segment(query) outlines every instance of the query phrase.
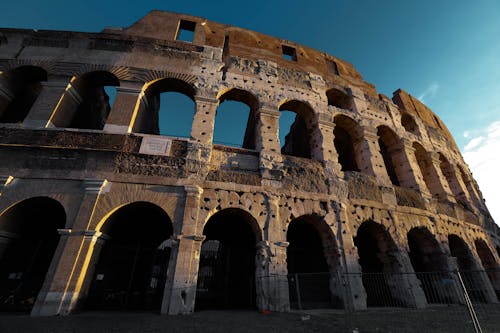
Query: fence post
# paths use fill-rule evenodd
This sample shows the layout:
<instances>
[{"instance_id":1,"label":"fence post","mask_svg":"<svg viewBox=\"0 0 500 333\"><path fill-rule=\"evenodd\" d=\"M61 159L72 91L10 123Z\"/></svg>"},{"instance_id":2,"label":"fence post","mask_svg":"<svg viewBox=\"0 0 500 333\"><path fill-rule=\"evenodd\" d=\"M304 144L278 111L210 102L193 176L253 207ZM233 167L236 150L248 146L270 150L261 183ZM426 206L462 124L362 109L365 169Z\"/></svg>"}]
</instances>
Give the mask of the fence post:
<instances>
[{"instance_id":1,"label":"fence post","mask_svg":"<svg viewBox=\"0 0 500 333\"><path fill-rule=\"evenodd\" d=\"M295 273L295 286L297 297L297 299L299 310L302 310L301 298L299 282L298 275L299 274Z\"/></svg>"},{"instance_id":2,"label":"fence post","mask_svg":"<svg viewBox=\"0 0 500 333\"><path fill-rule=\"evenodd\" d=\"M480 324L469 296L463 281L463 280L459 270L455 271L456 275L457 274L460 285L464 294L464 296L468 310L470 316L473 323L475 332L478 333L482 333L482 330Z\"/></svg>"}]
</instances>

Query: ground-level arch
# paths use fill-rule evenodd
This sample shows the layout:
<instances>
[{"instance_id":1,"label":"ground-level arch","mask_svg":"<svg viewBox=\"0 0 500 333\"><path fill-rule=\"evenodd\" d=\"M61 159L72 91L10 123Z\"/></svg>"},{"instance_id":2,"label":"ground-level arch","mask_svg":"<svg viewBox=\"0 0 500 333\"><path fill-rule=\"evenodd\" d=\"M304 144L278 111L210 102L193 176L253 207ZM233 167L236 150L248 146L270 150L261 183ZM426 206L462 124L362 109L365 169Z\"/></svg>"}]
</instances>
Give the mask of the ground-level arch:
<instances>
[{"instance_id":1,"label":"ground-level arch","mask_svg":"<svg viewBox=\"0 0 500 333\"><path fill-rule=\"evenodd\" d=\"M45 278L59 241L58 229L65 228L66 214L62 205L54 199L46 197L34 197L19 202L10 207L0 215L0 310L30 311L34 304Z\"/></svg>"}]
</instances>

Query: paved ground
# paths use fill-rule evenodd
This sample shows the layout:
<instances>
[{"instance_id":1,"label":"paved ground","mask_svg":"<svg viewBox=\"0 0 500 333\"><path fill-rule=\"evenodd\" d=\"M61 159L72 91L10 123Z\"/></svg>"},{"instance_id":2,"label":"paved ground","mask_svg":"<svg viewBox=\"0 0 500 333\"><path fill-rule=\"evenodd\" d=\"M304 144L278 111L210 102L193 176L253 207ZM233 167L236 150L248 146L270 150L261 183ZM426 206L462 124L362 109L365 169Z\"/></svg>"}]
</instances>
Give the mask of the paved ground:
<instances>
[{"instance_id":1,"label":"paved ground","mask_svg":"<svg viewBox=\"0 0 500 333\"><path fill-rule=\"evenodd\" d=\"M177 316L163 316L147 313L85 312L63 317L44 317L32 318L26 315L6 314L0 315L0 333L31 332L64 332L72 333L83 332L87 333L110 332L142 332L146 333L161 332L198 332L202 333L217 332L345 332L353 333L376 332L416 332L420 333L431 332L474 332L471 322L466 312L452 308L437 308L439 309L407 311L399 309L384 309L365 311L349 315L337 310L314 310L301 312L261 314L255 311L201 311L191 315ZM483 322L483 332L500 332L500 312L496 312Z\"/></svg>"}]
</instances>

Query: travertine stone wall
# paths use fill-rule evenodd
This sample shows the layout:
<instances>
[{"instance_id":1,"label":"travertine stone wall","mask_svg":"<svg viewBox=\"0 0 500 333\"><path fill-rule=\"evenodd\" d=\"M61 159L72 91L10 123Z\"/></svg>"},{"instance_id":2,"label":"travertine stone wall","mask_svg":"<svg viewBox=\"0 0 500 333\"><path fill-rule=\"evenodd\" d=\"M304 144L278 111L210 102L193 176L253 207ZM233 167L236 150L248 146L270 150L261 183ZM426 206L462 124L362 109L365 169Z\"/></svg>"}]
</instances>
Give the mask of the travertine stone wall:
<instances>
[{"instance_id":1,"label":"travertine stone wall","mask_svg":"<svg viewBox=\"0 0 500 333\"><path fill-rule=\"evenodd\" d=\"M469 245L478 269L483 268L474 241L484 241L499 266L500 232L487 210L479 189L446 126L430 109L400 88L391 99L378 93L348 62L296 43L186 15L154 11L127 28L115 28L93 33L0 29L0 168L1 182L0 213L25 200L36 197L50 197L65 207L66 223L33 310L32 315L68 314L82 306L87 296L101 248L110 238L101 230L110 215L133 202L149 202L161 208L172 221L173 234L168 243L171 250L161 312L171 314L194 312L201 246L205 240L204 227L215 213L230 209L246 212L255 221L256 245L255 272L256 306L261 310L288 311L290 307L287 273L287 228L295 218L310 217L321 238L330 273L362 273L355 239L360 226L370 225L391 243L380 256L385 272L413 272L406 235L414 228L426 228L435 238L449 270L458 268L448 246L448 235L457 235ZM165 91L181 92L193 100L195 110L189 139L162 136L143 129L158 126L150 96ZM254 134L254 150L212 144L218 104L227 97L245 103L255 100L247 131ZM89 73L116 78L116 97L100 129L67 128L85 100L85 85L101 84L79 80ZM46 73L35 102L27 107L27 117L13 123L4 117L20 88L16 75L21 67L23 83L34 69ZM304 123L309 157L281 153L281 146L293 147L299 142L279 142L280 110L293 110ZM406 306L426 307L426 298L415 275L402 275L387 282ZM332 280L329 291L353 309L365 309L367 295L359 275L350 275L347 295ZM380 149L380 129L390 129L392 140L387 148L393 167L386 165ZM177 40L180 19L196 25L192 42ZM495 302L500 286L486 276L482 282L489 301ZM345 153L333 132L340 128L354 147ZM347 154L358 166L354 171L342 163ZM290 61L283 58L283 45L296 52ZM421 147L426 159L418 161L415 146ZM387 170L392 167L399 184L393 184ZM0 244L9 244L2 232L0 219ZM337 121L341 115L350 121Z\"/></svg>"}]
</instances>

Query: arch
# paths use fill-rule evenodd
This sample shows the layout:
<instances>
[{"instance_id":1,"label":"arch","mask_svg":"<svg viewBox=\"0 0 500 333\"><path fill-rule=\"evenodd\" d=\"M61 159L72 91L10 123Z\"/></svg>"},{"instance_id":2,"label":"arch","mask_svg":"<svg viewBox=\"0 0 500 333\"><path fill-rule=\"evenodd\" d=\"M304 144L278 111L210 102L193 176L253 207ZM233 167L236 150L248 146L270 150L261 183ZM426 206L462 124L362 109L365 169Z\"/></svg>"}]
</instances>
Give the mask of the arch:
<instances>
[{"instance_id":1,"label":"arch","mask_svg":"<svg viewBox=\"0 0 500 333\"><path fill-rule=\"evenodd\" d=\"M290 244L287 248L287 266L289 277L290 301L292 308L298 304L297 290L300 290L301 307L342 307L342 296L340 283L336 274L340 269L339 253L334 234L321 216L315 215L305 215L294 219L290 223L287 230L287 240Z\"/></svg>"},{"instance_id":2,"label":"arch","mask_svg":"<svg viewBox=\"0 0 500 333\"><path fill-rule=\"evenodd\" d=\"M361 267L363 284L367 297L366 301L368 307L377 306L402 306L406 302L402 299L405 295L398 293L397 286L401 284L400 277L390 273L399 273L401 268L397 259L398 255L398 250L394 241L389 233L384 226L373 221L366 221L361 224L354 239L354 244L357 248L358 254L358 261Z\"/></svg>"},{"instance_id":3,"label":"arch","mask_svg":"<svg viewBox=\"0 0 500 333\"><path fill-rule=\"evenodd\" d=\"M474 188L473 182L472 181L469 176L465 173L464 168L460 165L457 164L457 168L459 169L460 175L462 182L465 186L473 203L480 207L480 200Z\"/></svg>"},{"instance_id":4,"label":"arch","mask_svg":"<svg viewBox=\"0 0 500 333\"><path fill-rule=\"evenodd\" d=\"M314 132L317 127L314 115L314 111L311 106L304 102L296 100L288 100L280 105L279 110L281 112L280 119L283 115L283 112L292 112L296 115L287 135L283 136L283 128L279 128L280 134L280 138L284 137L284 142L280 142L282 154L307 158L312 158L312 152L315 142L313 138Z\"/></svg>"},{"instance_id":5,"label":"arch","mask_svg":"<svg viewBox=\"0 0 500 333\"><path fill-rule=\"evenodd\" d=\"M257 97L248 91L236 88L232 88L221 93L218 98L219 102L215 121L214 132L214 142L219 142L223 144L229 144L239 146L248 149L255 149L256 143L256 129L257 121L256 116L259 104ZM246 124L241 121L246 118Z\"/></svg>"},{"instance_id":6,"label":"arch","mask_svg":"<svg viewBox=\"0 0 500 333\"><path fill-rule=\"evenodd\" d=\"M476 251L479 257L483 267L485 269L489 279L496 293L496 294L500 299L500 267L495 258L492 252L486 242L482 239L476 239L474 243L476 248Z\"/></svg>"},{"instance_id":7,"label":"arch","mask_svg":"<svg viewBox=\"0 0 500 333\"><path fill-rule=\"evenodd\" d=\"M42 90L42 82L47 81L47 72L40 67L27 65L18 67L8 71L0 75L0 122L5 123L19 123L24 120Z\"/></svg>"},{"instance_id":8,"label":"arch","mask_svg":"<svg viewBox=\"0 0 500 333\"><path fill-rule=\"evenodd\" d=\"M193 118L196 105L195 101L196 89L193 85L181 79L169 77L155 80L144 85L143 91L143 95L138 104L135 116L132 126L134 132L159 135L160 134L171 134L171 131L177 127L182 127L181 136L189 136L192 124L188 120ZM179 97L188 97L189 101L179 101ZM165 122L170 122L172 126L163 125L160 121ZM177 119L180 117L183 120L181 125ZM162 131L162 127L169 128L169 130ZM189 124L188 128L184 128L188 122Z\"/></svg>"},{"instance_id":9,"label":"arch","mask_svg":"<svg viewBox=\"0 0 500 333\"><path fill-rule=\"evenodd\" d=\"M453 278L449 273L450 269L447 262L447 257L434 236L426 227L415 227L408 231L407 236L410 260L417 277L420 281L428 303L443 303L448 304L456 301L456 292L448 288L446 282Z\"/></svg>"},{"instance_id":10,"label":"arch","mask_svg":"<svg viewBox=\"0 0 500 333\"><path fill-rule=\"evenodd\" d=\"M201 248L197 287L196 304L196 309L219 308L256 308L255 277L256 243L262 240L260 229L256 220L250 213L238 208L227 208L216 213L210 217L204 227L203 232L206 238Z\"/></svg>"},{"instance_id":11,"label":"arch","mask_svg":"<svg viewBox=\"0 0 500 333\"><path fill-rule=\"evenodd\" d=\"M444 195L443 189L435 170L428 152L425 149L422 145L415 141L412 146L413 146L415 153L415 157L419 167L421 174L426 185L431 195L437 199L444 199L443 195Z\"/></svg>"},{"instance_id":12,"label":"arch","mask_svg":"<svg viewBox=\"0 0 500 333\"><path fill-rule=\"evenodd\" d=\"M401 123L403 127L404 127L406 131L412 133L416 135L419 135L419 129L417 124L413 116L412 116L408 113L402 110L400 110L401 116Z\"/></svg>"},{"instance_id":13,"label":"arch","mask_svg":"<svg viewBox=\"0 0 500 333\"><path fill-rule=\"evenodd\" d=\"M115 87L120 85L118 78L112 73L105 71L92 71L84 74L78 77L73 77L67 89L51 117L50 122L57 127L67 127L72 128L102 130L104 126L111 109L109 102L110 98L106 91L106 87Z\"/></svg>"},{"instance_id":14,"label":"arch","mask_svg":"<svg viewBox=\"0 0 500 333\"><path fill-rule=\"evenodd\" d=\"M400 145L400 140L396 133L386 126L382 125L377 128L378 141L380 152L382 156L387 173L393 185L398 186L402 185L400 179L404 179L404 170L402 170L402 164L398 159L398 152Z\"/></svg>"},{"instance_id":15,"label":"arch","mask_svg":"<svg viewBox=\"0 0 500 333\"><path fill-rule=\"evenodd\" d=\"M109 310L126 309L160 311L170 255L169 240L173 233L173 227L170 217L161 207L149 202L140 201L124 205L110 213L98 229L105 235L105 241L100 252L96 251L99 257L95 259L96 263L86 302L86 308Z\"/></svg>"},{"instance_id":16,"label":"arch","mask_svg":"<svg viewBox=\"0 0 500 333\"><path fill-rule=\"evenodd\" d=\"M462 238L454 234L450 234L448 237L448 242L451 256L456 257L457 266L463 278L463 280L471 298L475 301L486 302L486 297L484 287L482 286L483 282L480 276L478 265L469 247Z\"/></svg>"},{"instance_id":17,"label":"arch","mask_svg":"<svg viewBox=\"0 0 500 333\"><path fill-rule=\"evenodd\" d=\"M466 206L466 200L463 190L460 185L456 175L455 171L450 163L446 157L442 153L438 153L440 161L440 168L442 173L445 177L451 191L456 198L461 203Z\"/></svg>"},{"instance_id":18,"label":"arch","mask_svg":"<svg viewBox=\"0 0 500 333\"><path fill-rule=\"evenodd\" d=\"M326 91L327 101L328 99L328 105L336 107L342 109L352 111L353 105L353 98L347 94L343 91L335 88L332 88Z\"/></svg>"},{"instance_id":19,"label":"arch","mask_svg":"<svg viewBox=\"0 0 500 333\"><path fill-rule=\"evenodd\" d=\"M337 115L334 119L334 145L338 155L338 161L341 166L341 171L360 171L361 159L361 146L363 135L360 126L352 119L343 115Z\"/></svg>"},{"instance_id":20,"label":"arch","mask_svg":"<svg viewBox=\"0 0 500 333\"><path fill-rule=\"evenodd\" d=\"M47 197L33 197L19 202L6 209L0 216L0 310L7 311L13 310L18 311L30 311L42 286L59 241L58 229L65 228L66 216L64 208L58 201Z\"/></svg>"}]
</instances>

